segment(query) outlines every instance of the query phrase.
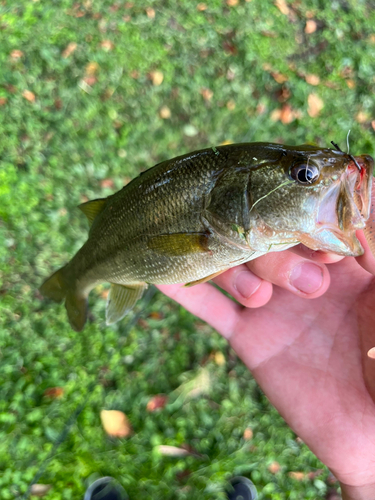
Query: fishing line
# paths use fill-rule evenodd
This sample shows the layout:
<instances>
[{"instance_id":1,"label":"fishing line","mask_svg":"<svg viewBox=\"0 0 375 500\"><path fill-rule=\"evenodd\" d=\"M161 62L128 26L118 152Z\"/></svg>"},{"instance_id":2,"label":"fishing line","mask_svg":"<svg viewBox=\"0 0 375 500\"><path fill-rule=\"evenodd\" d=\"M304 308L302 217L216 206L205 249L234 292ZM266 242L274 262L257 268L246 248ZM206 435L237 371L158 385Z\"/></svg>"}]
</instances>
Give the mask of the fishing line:
<instances>
[{"instance_id":1,"label":"fishing line","mask_svg":"<svg viewBox=\"0 0 375 500\"><path fill-rule=\"evenodd\" d=\"M265 195L261 197L251 206L250 211L262 200L266 198L278 189L288 184L294 184L294 181L288 180L279 185L275 188Z\"/></svg>"},{"instance_id":2,"label":"fishing line","mask_svg":"<svg viewBox=\"0 0 375 500\"><path fill-rule=\"evenodd\" d=\"M20 500L27 500L31 493L32 486L37 483L44 473L51 460L55 455L59 447L66 439L71 429L84 409L95 387L98 383L98 379L88 385L87 394L83 402L79 404L75 411L71 415L66 422L63 429L60 433L55 442L52 449L45 459L42 462L39 468L30 482L26 491L20 498ZM122 336L129 332L130 328L136 324L142 315L147 306L157 291L156 287L152 286L147 291L142 300L142 306L138 312L126 323L124 329L121 333ZM115 351L109 353L108 363L110 361Z\"/></svg>"},{"instance_id":3,"label":"fishing line","mask_svg":"<svg viewBox=\"0 0 375 500\"><path fill-rule=\"evenodd\" d=\"M349 145L349 136L351 131L349 128L347 135L346 142L347 140L347 154L349 155L350 150Z\"/></svg>"}]
</instances>

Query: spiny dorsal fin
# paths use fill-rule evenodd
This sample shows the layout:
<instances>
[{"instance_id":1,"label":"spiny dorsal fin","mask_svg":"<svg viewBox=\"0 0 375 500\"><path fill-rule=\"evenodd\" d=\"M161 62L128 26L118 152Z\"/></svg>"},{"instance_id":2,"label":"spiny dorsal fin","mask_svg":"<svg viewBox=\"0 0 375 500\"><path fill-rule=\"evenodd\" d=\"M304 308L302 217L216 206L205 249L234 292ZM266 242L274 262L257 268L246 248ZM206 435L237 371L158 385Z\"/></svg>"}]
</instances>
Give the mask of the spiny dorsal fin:
<instances>
[{"instance_id":1,"label":"spiny dorsal fin","mask_svg":"<svg viewBox=\"0 0 375 500\"><path fill-rule=\"evenodd\" d=\"M101 213L104 208L108 199L104 198L102 199L97 199L86 202L78 206L78 207L86 216L89 222L90 226L91 226L95 218L96 218L99 213Z\"/></svg>"},{"instance_id":2,"label":"spiny dorsal fin","mask_svg":"<svg viewBox=\"0 0 375 500\"><path fill-rule=\"evenodd\" d=\"M127 285L111 284L110 292L109 292L106 311L106 324L109 325L118 321L128 313L133 308L135 304L142 296L144 291L147 287L147 283L141 282L142 283Z\"/></svg>"}]
</instances>

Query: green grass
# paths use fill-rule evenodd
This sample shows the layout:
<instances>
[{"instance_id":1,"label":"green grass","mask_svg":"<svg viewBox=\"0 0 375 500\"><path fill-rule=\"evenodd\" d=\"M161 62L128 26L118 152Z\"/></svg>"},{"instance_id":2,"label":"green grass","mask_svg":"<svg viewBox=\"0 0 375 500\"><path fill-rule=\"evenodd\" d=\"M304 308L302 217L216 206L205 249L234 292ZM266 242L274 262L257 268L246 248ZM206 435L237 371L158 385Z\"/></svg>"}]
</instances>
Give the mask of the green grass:
<instances>
[{"instance_id":1,"label":"green grass","mask_svg":"<svg viewBox=\"0 0 375 500\"><path fill-rule=\"evenodd\" d=\"M68 327L64 308L43 301L37 290L44 278L71 258L87 237L87 224L76 206L84 200L109 195L141 171L166 158L227 141L276 141L292 144L309 142L327 146L332 139L344 147L349 128L351 152L374 154L374 106L375 16L371 1L289 2L289 15L282 14L272 2L240 0L233 8L220 0L208 1L206 10L199 10L194 1L111 2L100 0L90 2L5 0L0 7L0 454L0 495L3 500L22 497L36 474L38 482L53 485L45 499L81 499L91 474L113 475L126 487L132 499L220 499L227 479L238 473L253 478L263 499L296 499L323 498L330 486L328 472L295 436L268 402L244 366L217 333L159 293L138 305L135 315L110 328L104 325L105 302L97 290L90 298L91 324L79 335ZM108 439L101 427L100 409L124 410L132 423L133 435L126 440ZM211 381L208 393L192 400L177 388L196 378L203 369ZM197 454L182 458L161 457L156 448L159 444L192 446ZM169 395L167 407L153 414L145 410L150 396L161 393ZM315 93L325 104L317 117L309 117L308 96ZM51 400L43 394L50 387L64 387L63 398ZM287 475L292 471L315 472L315 478L298 481ZM306 19L316 20L316 32L305 34ZM151 78L154 71L162 72L163 81L156 86ZM307 83L306 74L320 77L318 86ZM282 466L275 475L267 467L275 460ZM250 426L254 438L245 442L242 432ZM63 55L70 42L78 45L67 58ZM214 356L223 352L226 363L217 365ZM167 105L171 118L162 118L159 111ZM162 311L163 319L153 319L152 311ZM277 110L283 109L284 123L277 118Z\"/></svg>"}]
</instances>

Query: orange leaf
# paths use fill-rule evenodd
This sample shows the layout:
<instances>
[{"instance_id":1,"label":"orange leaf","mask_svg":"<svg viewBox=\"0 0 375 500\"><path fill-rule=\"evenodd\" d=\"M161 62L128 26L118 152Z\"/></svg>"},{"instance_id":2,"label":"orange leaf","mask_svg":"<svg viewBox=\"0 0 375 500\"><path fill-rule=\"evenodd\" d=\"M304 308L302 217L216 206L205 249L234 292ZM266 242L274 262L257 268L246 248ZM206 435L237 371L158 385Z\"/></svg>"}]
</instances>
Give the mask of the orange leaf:
<instances>
[{"instance_id":1,"label":"orange leaf","mask_svg":"<svg viewBox=\"0 0 375 500\"><path fill-rule=\"evenodd\" d=\"M45 396L52 399L57 399L62 397L64 393L64 388L60 387L51 387L53 388L49 388L44 391L44 396Z\"/></svg>"},{"instance_id":2,"label":"orange leaf","mask_svg":"<svg viewBox=\"0 0 375 500\"><path fill-rule=\"evenodd\" d=\"M284 104L281 110L280 119L283 124L287 124L291 123L294 119L294 115L291 106L288 104Z\"/></svg>"},{"instance_id":3,"label":"orange leaf","mask_svg":"<svg viewBox=\"0 0 375 500\"><path fill-rule=\"evenodd\" d=\"M146 9L146 13L148 17L148 18L153 19L155 18L155 10L151 7L147 7Z\"/></svg>"},{"instance_id":4,"label":"orange leaf","mask_svg":"<svg viewBox=\"0 0 375 500\"><path fill-rule=\"evenodd\" d=\"M112 179L110 178L106 179L103 179L100 183L101 187L104 188L111 188L111 190L114 186L114 183Z\"/></svg>"},{"instance_id":5,"label":"orange leaf","mask_svg":"<svg viewBox=\"0 0 375 500\"><path fill-rule=\"evenodd\" d=\"M317 95L313 93L310 93L308 97L308 113L310 117L317 117L324 106L324 104L321 98Z\"/></svg>"},{"instance_id":6,"label":"orange leaf","mask_svg":"<svg viewBox=\"0 0 375 500\"><path fill-rule=\"evenodd\" d=\"M2 105L6 104L7 100L7 98L1 97L0 98L0 106L4 106Z\"/></svg>"},{"instance_id":7,"label":"orange leaf","mask_svg":"<svg viewBox=\"0 0 375 500\"><path fill-rule=\"evenodd\" d=\"M127 416L123 412L115 410L102 410L100 414L102 424L104 429L107 434L113 437L123 438L131 436L132 431L131 425Z\"/></svg>"},{"instance_id":8,"label":"orange leaf","mask_svg":"<svg viewBox=\"0 0 375 500\"><path fill-rule=\"evenodd\" d=\"M239 0L226 0L227 5L231 7L237 6L239 2Z\"/></svg>"},{"instance_id":9,"label":"orange leaf","mask_svg":"<svg viewBox=\"0 0 375 500\"><path fill-rule=\"evenodd\" d=\"M287 15L289 14L290 10L285 0L276 0L274 3L274 4L279 10L282 14Z\"/></svg>"},{"instance_id":10,"label":"orange leaf","mask_svg":"<svg viewBox=\"0 0 375 500\"><path fill-rule=\"evenodd\" d=\"M24 98L30 102L35 102L35 99L36 97L34 93L28 90L24 90L22 94Z\"/></svg>"},{"instance_id":11,"label":"orange leaf","mask_svg":"<svg viewBox=\"0 0 375 500\"><path fill-rule=\"evenodd\" d=\"M274 78L277 83L281 84L287 81L288 79L288 77L287 76L282 74L278 72L275 72L271 73L271 74L273 78Z\"/></svg>"},{"instance_id":12,"label":"orange leaf","mask_svg":"<svg viewBox=\"0 0 375 500\"><path fill-rule=\"evenodd\" d=\"M168 400L168 396L159 394L152 397L148 402L146 407L147 411L152 412L156 411L156 410L164 408Z\"/></svg>"},{"instance_id":13,"label":"orange leaf","mask_svg":"<svg viewBox=\"0 0 375 500\"><path fill-rule=\"evenodd\" d=\"M164 119L169 119L171 117L171 113L170 109L166 106L164 106L160 109L159 114L159 116Z\"/></svg>"},{"instance_id":14,"label":"orange leaf","mask_svg":"<svg viewBox=\"0 0 375 500\"><path fill-rule=\"evenodd\" d=\"M317 24L315 20L310 19L306 21L306 23L305 30L304 30L306 34L311 34L315 32L317 28Z\"/></svg>"},{"instance_id":15,"label":"orange leaf","mask_svg":"<svg viewBox=\"0 0 375 500\"><path fill-rule=\"evenodd\" d=\"M25 54L20 50L16 49L12 51L10 55L12 59L20 59Z\"/></svg>"},{"instance_id":16,"label":"orange leaf","mask_svg":"<svg viewBox=\"0 0 375 500\"><path fill-rule=\"evenodd\" d=\"M309 74L305 76L305 79L308 84L315 86L319 84L320 82L320 77L314 74Z\"/></svg>"},{"instance_id":17,"label":"orange leaf","mask_svg":"<svg viewBox=\"0 0 375 500\"><path fill-rule=\"evenodd\" d=\"M204 3L199 3L197 6L197 10L200 11L205 11L207 9L207 5Z\"/></svg>"},{"instance_id":18,"label":"orange leaf","mask_svg":"<svg viewBox=\"0 0 375 500\"><path fill-rule=\"evenodd\" d=\"M268 466L268 470L273 474L275 474L281 470L281 467L279 463L275 461Z\"/></svg>"},{"instance_id":19,"label":"orange leaf","mask_svg":"<svg viewBox=\"0 0 375 500\"><path fill-rule=\"evenodd\" d=\"M205 101L210 101L213 96L213 91L207 88L202 88L200 91L200 92L203 97Z\"/></svg>"},{"instance_id":20,"label":"orange leaf","mask_svg":"<svg viewBox=\"0 0 375 500\"><path fill-rule=\"evenodd\" d=\"M85 74L89 76L92 76L96 74L99 68L99 66L97 62L92 61L87 64L85 68Z\"/></svg>"},{"instance_id":21,"label":"orange leaf","mask_svg":"<svg viewBox=\"0 0 375 500\"><path fill-rule=\"evenodd\" d=\"M247 441L252 439L253 437L253 432L251 428L246 428L243 434L243 439Z\"/></svg>"},{"instance_id":22,"label":"orange leaf","mask_svg":"<svg viewBox=\"0 0 375 500\"><path fill-rule=\"evenodd\" d=\"M298 481L302 481L306 476L304 472L301 472L293 471L288 473L288 476Z\"/></svg>"},{"instance_id":23,"label":"orange leaf","mask_svg":"<svg viewBox=\"0 0 375 500\"><path fill-rule=\"evenodd\" d=\"M62 55L63 58L67 58L72 54L73 54L77 47L77 43L74 42L70 42L63 52Z\"/></svg>"}]
</instances>

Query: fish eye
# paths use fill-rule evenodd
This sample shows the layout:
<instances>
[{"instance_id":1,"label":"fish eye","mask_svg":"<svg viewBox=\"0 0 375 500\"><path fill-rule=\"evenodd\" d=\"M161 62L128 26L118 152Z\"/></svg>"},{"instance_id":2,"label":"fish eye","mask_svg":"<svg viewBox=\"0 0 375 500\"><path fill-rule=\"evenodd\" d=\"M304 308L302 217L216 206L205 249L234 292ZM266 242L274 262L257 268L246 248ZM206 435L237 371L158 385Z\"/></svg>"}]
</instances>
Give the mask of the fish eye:
<instances>
[{"instance_id":1,"label":"fish eye","mask_svg":"<svg viewBox=\"0 0 375 500\"><path fill-rule=\"evenodd\" d=\"M300 163L292 167L290 173L290 177L295 180L301 184L305 184L306 185L314 183L318 178L320 174L320 170L316 165L311 162L305 163Z\"/></svg>"}]
</instances>

